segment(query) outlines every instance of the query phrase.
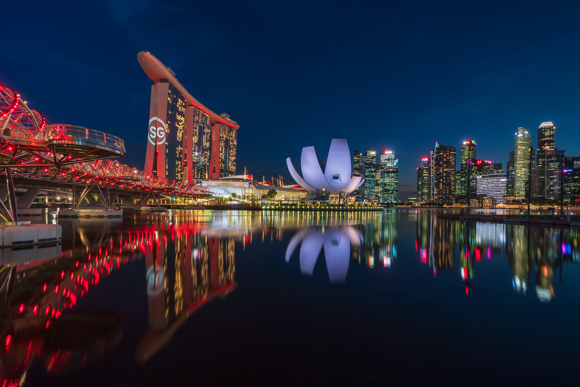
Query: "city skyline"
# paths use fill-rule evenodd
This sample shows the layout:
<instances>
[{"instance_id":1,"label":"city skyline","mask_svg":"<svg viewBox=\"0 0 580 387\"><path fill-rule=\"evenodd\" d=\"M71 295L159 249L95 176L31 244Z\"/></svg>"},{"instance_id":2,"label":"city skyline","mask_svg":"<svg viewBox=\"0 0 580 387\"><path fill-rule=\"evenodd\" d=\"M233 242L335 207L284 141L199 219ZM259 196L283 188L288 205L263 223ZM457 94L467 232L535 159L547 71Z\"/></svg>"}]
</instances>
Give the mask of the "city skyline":
<instances>
[{"instance_id":1,"label":"city skyline","mask_svg":"<svg viewBox=\"0 0 580 387\"><path fill-rule=\"evenodd\" d=\"M102 130L123 137L130 150L123 162L142 169L145 156L143 134L148 125L150 82L135 63L134 54L142 49L156 53L194 95L216 111L227 112L244 128L238 144L237 164L238 174L244 167L255 176L288 176L283 155L296 157L300 148L309 144L323 149L331 138L346 138L353 149L395 149L399 162L399 197L403 200L415 194L415 167L435 141L458 147L464 140L475 139L484 159L506 164L513 145L513 132L520 126L530 130L534 147L536 130L541 122L552 121L558 128L558 138L566 141L567 155L580 155L580 118L575 108L580 102L575 92L577 50L573 49L579 36L573 16L578 6L536 2L502 4L489 2L476 9L462 2L402 4L344 3L297 5L237 4L168 5L154 0L140 7L133 3L105 1L86 4L63 2L57 7L38 2L33 13L24 14L17 3L7 4L6 12L14 16L6 21L7 30L22 30L17 23L25 18L31 23L15 37L0 44L3 54L0 64L1 81L21 93L52 122L64 122ZM535 28L547 18L560 21L547 29ZM372 60L360 61L361 54L373 52ZM300 131L312 133L306 145ZM80 31L71 37L70 30Z\"/></svg>"}]
</instances>

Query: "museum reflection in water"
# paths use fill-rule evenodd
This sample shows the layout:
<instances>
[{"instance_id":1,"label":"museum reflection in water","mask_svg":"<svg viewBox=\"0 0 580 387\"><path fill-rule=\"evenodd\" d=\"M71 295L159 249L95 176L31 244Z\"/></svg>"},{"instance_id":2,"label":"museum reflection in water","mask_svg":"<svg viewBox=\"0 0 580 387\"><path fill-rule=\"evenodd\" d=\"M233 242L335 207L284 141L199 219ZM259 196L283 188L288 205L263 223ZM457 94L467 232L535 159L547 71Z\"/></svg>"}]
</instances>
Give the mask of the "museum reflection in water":
<instances>
[{"instance_id":1,"label":"museum reflection in water","mask_svg":"<svg viewBox=\"0 0 580 387\"><path fill-rule=\"evenodd\" d=\"M553 283L555 272L562 276L562 266L571 263L579 264L580 260L580 229L560 229L545 227L529 227L524 225L474 222L464 222L442 219L429 215L418 215L417 220L417 233L415 243L415 248L422 263L431 266L435 277L440 270L457 270L466 284L465 291L469 294L469 282L473 280L478 262L496 257L506 256L509 264L512 268L512 287L516 293L524 295L532 288L541 302L549 302L555 295Z\"/></svg>"},{"instance_id":2,"label":"museum reflection in water","mask_svg":"<svg viewBox=\"0 0 580 387\"><path fill-rule=\"evenodd\" d=\"M366 214L363 224L356 224L349 222L337 222L329 226L318 226L302 228L289 242L286 251L285 262L289 262L300 244L298 255L302 275L312 276L319 257L324 257L330 283L343 283L346 279L350 262L366 265L370 268L389 269L397 255L397 214L372 215Z\"/></svg>"}]
</instances>

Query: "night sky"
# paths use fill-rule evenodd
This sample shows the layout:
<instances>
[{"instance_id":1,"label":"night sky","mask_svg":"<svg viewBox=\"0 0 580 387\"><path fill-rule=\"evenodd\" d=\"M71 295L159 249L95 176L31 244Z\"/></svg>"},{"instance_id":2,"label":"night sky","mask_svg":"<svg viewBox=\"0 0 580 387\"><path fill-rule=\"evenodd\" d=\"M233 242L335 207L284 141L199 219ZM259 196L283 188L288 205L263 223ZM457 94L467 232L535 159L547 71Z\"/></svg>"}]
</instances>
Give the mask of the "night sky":
<instances>
[{"instance_id":1,"label":"night sky","mask_svg":"<svg viewBox=\"0 0 580 387\"><path fill-rule=\"evenodd\" d=\"M167 65L195 98L217 113L226 112L240 124L238 146L238 173L246 166L255 178L288 175L284 162L287 155L299 159L302 146L315 145L325 160L331 138L346 138L352 151L392 149L399 159L400 199L416 193L416 168L436 142L459 147L463 140L472 139L478 143L477 157L506 164L516 128L521 125L531 131L534 147L537 140L537 128L542 121L553 121L557 127L556 146L568 150L567 155L580 155L580 2L532 1L324 1L156 1L152 0L4 2L2 6L3 33L0 39L0 83L16 90L51 123L69 123L104 131L124 138L128 153L123 162L142 169L144 165L151 82L137 63L137 51L149 51Z\"/></svg>"}]
</instances>

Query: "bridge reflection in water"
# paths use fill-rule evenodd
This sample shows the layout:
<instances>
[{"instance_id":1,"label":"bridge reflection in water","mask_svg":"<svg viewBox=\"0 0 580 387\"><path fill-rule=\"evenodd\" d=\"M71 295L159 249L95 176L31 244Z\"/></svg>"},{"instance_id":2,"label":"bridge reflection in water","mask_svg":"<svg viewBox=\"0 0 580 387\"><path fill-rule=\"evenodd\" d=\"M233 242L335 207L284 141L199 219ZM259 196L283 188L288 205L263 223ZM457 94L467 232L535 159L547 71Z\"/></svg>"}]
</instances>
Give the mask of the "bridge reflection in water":
<instances>
[{"instance_id":1,"label":"bridge reflection in water","mask_svg":"<svg viewBox=\"0 0 580 387\"><path fill-rule=\"evenodd\" d=\"M72 220L62 222L68 239L63 247L63 253L49 260L32 261L25 255L19 255L20 260L0 267L0 293L2 305L0 313L0 359L0 377L2 382L17 384L24 379L27 371L35 359L39 359L48 373L59 373L78 369L102 356L119 342L123 332L124 318L118 313L107 310L89 310L77 311L75 307L81 299L103 280L131 262L142 261L146 266L146 289L149 311L149 329L134 353L137 360L145 361L159 350L197 309L219 296L225 296L235 289L235 240L247 242L246 230L213 228L207 223L192 220L186 217L168 218L158 216L141 218L139 223L129 230L124 230L121 222L108 219L101 222L96 221Z\"/></svg>"}]
</instances>

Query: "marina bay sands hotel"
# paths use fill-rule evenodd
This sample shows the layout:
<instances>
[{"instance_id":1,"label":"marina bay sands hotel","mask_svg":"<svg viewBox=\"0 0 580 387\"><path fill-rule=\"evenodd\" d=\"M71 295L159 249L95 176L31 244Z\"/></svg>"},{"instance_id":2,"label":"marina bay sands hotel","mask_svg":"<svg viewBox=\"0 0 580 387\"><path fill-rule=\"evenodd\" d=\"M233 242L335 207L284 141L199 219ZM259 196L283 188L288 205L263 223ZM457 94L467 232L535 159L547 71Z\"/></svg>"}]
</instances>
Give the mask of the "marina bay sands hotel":
<instances>
[{"instance_id":1,"label":"marina bay sands hotel","mask_svg":"<svg viewBox=\"0 0 580 387\"><path fill-rule=\"evenodd\" d=\"M237 131L240 126L225 113L219 115L207 108L193 97L176 78L174 72L148 52L139 52L137 58L146 75L154 82L151 89L150 112L146 158L144 172L181 183L195 183L199 179L218 178L236 174L236 165Z\"/></svg>"}]
</instances>

